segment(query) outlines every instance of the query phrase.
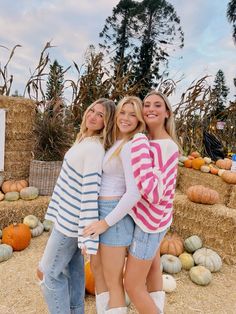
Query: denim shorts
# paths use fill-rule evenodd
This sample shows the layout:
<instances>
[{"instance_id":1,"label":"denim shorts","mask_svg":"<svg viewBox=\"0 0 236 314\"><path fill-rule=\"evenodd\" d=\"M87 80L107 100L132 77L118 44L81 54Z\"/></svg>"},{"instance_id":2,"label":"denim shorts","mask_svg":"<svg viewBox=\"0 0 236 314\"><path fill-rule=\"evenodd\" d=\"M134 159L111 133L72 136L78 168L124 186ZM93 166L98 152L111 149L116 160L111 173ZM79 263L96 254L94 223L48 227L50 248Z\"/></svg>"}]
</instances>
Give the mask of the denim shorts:
<instances>
[{"instance_id":1,"label":"denim shorts","mask_svg":"<svg viewBox=\"0 0 236 314\"><path fill-rule=\"evenodd\" d=\"M135 225L135 226L132 243L129 249L129 253L133 256L138 259L145 260L149 260L154 258L160 245L161 241L165 235L167 231L167 229L161 232L157 233L149 233L145 232L137 225Z\"/></svg>"},{"instance_id":2,"label":"denim shorts","mask_svg":"<svg viewBox=\"0 0 236 314\"><path fill-rule=\"evenodd\" d=\"M114 225L108 228L108 230L100 235L99 238L100 243L104 244L108 246L128 246L131 244L133 236L134 226L134 222L132 218L128 215L127 214L124 218L119 221ZM99 211L99 218L100 220L105 218L116 206L118 204L119 200L100 200L98 201Z\"/></svg>"}]
</instances>

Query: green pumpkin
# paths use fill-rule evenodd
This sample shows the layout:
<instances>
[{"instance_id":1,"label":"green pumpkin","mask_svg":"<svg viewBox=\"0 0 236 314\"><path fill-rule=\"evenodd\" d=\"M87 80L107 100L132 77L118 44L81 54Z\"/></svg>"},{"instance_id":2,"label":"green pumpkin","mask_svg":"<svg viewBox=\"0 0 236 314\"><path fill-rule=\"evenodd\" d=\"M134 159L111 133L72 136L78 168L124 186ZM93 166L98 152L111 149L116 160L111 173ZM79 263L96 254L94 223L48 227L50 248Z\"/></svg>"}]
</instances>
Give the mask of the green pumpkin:
<instances>
[{"instance_id":1,"label":"green pumpkin","mask_svg":"<svg viewBox=\"0 0 236 314\"><path fill-rule=\"evenodd\" d=\"M198 249L193 255L193 258L195 262L197 265L201 265L205 267L211 271L212 272L216 272L220 270L222 266L222 260L220 256L214 251L210 249L204 248L200 248L202 249Z\"/></svg>"},{"instance_id":2,"label":"green pumpkin","mask_svg":"<svg viewBox=\"0 0 236 314\"><path fill-rule=\"evenodd\" d=\"M39 195L39 189L35 187L31 186L29 187L23 188L20 192L20 197L24 200L32 200L38 197Z\"/></svg>"},{"instance_id":3,"label":"green pumpkin","mask_svg":"<svg viewBox=\"0 0 236 314\"><path fill-rule=\"evenodd\" d=\"M179 258L173 255L167 254L165 254L161 256L161 260L163 267L164 272L171 274L174 274L180 272L182 267L181 260L180 262Z\"/></svg>"},{"instance_id":4,"label":"green pumpkin","mask_svg":"<svg viewBox=\"0 0 236 314\"><path fill-rule=\"evenodd\" d=\"M9 245L5 244L1 244L0 247L0 262L6 261L7 260L12 256L13 252L13 248Z\"/></svg>"},{"instance_id":5,"label":"green pumpkin","mask_svg":"<svg viewBox=\"0 0 236 314\"><path fill-rule=\"evenodd\" d=\"M5 195L5 201L17 201L19 198L19 192L7 192Z\"/></svg>"},{"instance_id":6,"label":"green pumpkin","mask_svg":"<svg viewBox=\"0 0 236 314\"><path fill-rule=\"evenodd\" d=\"M29 215L25 217L23 221L23 223L27 225L32 229L38 226L39 221L37 217L34 215Z\"/></svg>"},{"instance_id":7,"label":"green pumpkin","mask_svg":"<svg viewBox=\"0 0 236 314\"><path fill-rule=\"evenodd\" d=\"M36 237L42 234L44 230L44 228L43 224L39 221L37 226L35 228L31 229L31 233L32 237Z\"/></svg>"},{"instance_id":8,"label":"green pumpkin","mask_svg":"<svg viewBox=\"0 0 236 314\"><path fill-rule=\"evenodd\" d=\"M198 249L202 247L202 240L196 235L192 235L194 236L191 236L184 241L184 246L187 252L191 253L196 251Z\"/></svg>"},{"instance_id":9,"label":"green pumpkin","mask_svg":"<svg viewBox=\"0 0 236 314\"><path fill-rule=\"evenodd\" d=\"M212 275L210 271L206 268L203 266L195 266L191 268L189 272L190 278L193 282L199 285L205 286L209 284L210 283L212 279Z\"/></svg>"}]
</instances>

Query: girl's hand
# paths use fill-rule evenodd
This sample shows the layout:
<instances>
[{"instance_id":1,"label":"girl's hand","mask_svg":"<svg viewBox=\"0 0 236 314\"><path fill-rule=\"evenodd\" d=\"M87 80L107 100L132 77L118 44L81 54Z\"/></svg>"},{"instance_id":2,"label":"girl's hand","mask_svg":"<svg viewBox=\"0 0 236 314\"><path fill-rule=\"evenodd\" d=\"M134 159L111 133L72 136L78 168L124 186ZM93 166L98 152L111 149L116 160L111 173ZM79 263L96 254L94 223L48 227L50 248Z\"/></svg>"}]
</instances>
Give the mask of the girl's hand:
<instances>
[{"instance_id":1,"label":"girl's hand","mask_svg":"<svg viewBox=\"0 0 236 314\"><path fill-rule=\"evenodd\" d=\"M104 219L99 221L95 222L84 228L83 235L84 237L88 237L90 236L91 238L95 237L104 232L109 228L109 226Z\"/></svg>"}]
</instances>

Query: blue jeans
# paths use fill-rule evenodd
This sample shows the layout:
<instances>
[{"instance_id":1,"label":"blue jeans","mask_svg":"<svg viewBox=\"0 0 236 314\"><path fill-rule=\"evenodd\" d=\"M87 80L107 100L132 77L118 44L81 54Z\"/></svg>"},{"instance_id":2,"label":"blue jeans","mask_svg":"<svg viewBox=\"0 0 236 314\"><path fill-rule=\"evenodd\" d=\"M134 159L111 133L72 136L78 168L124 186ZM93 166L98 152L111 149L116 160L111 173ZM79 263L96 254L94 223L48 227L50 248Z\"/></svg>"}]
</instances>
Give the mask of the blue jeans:
<instances>
[{"instance_id":1,"label":"blue jeans","mask_svg":"<svg viewBox=\"0 0 236 314\"><path fill-rule=\"evenodd\" d=\"M39 264L39 269L43 274L43 279L40 284L50 313L53 314L84 314L85 279L84 278L84 259L78 246L78 239L76 238L68 237L54 228L49 238L42 258Z\"/></svg>"}]
</instances>

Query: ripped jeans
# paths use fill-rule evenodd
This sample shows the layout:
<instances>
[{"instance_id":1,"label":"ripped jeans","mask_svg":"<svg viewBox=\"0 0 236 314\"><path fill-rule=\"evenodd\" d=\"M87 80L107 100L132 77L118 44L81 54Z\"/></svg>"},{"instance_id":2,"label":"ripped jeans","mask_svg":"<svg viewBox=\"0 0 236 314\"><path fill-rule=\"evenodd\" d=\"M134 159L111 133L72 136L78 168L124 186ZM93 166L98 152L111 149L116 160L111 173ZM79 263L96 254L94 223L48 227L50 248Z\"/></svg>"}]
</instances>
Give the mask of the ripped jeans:
<instances>
[{"instance_id":1,"label":"ripped jeans","mask_svg":"<svg viewBox=\"0 0 236 314\"><path fill-rule=\"evenodd\" d=\"M43 274L43 279L40 283L43 294L51 314L84 314L85 279L84 278L84 259L78 246L78 238L68 237L54 228L49 238L42 258L39 264L39 269Z\"/></svg>"}]
</instances>

